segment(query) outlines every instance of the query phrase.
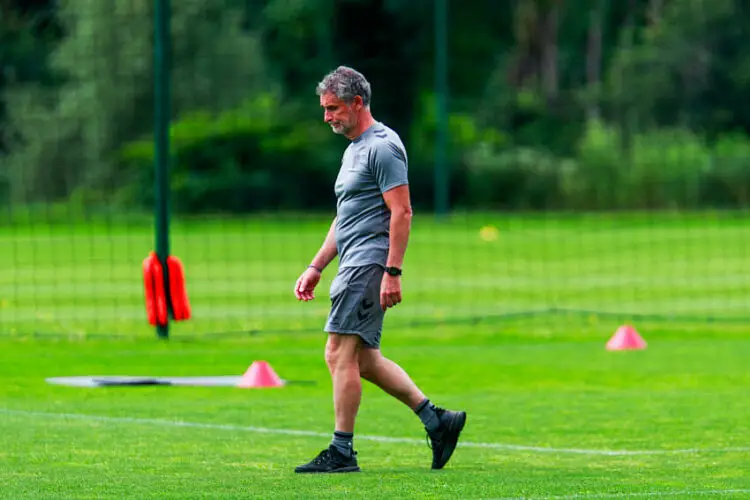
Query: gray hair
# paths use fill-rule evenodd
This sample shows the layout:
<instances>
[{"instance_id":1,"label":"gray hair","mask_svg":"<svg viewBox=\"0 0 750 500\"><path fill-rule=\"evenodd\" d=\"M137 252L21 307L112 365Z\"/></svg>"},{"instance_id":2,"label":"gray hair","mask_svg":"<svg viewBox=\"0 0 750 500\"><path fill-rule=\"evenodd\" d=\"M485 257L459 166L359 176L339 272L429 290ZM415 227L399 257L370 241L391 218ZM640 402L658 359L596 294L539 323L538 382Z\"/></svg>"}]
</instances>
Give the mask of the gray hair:
<instances>
[{"instance_id":1,"label":"gray hair","mask_svg":"<svg viewBox=\"0 0 750 500\"><path fill-rule=\"evenodd\" d=\"M327 74L317 86L315 94L320 95L331 92L349 105L358 94L361 98L365 107L369 106L371 99L371 85L361 73L349 67L343 66L339 66L337 69Z\"/></svg>"}]
</instances>

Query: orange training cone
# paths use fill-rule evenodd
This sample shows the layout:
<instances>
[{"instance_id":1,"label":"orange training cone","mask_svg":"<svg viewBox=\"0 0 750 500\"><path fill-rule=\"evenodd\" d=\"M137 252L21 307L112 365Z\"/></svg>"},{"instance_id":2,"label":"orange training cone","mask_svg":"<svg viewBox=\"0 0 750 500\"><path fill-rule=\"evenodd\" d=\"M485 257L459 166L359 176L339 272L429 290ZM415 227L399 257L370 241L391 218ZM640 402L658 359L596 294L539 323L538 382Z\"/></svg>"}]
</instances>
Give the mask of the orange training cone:
<instances>
[{"instance_id":1,"label":"orange training cone","mask_svg":"<svg viewBox=\"0 0 750 500\"><path fill-rule=\"evenodd\" d=\"M629 325L624 325L619 328L611 338L606 345L607 350L613 351L616 350L627 350L644 349L648 346L645 341L633 327Z\"/></svg>"},{"instance_id":2,"label":"orange training cone","mask_svg":"<svg viewBox=\"0 0 750 500\"><path fill-rule=\"evenodd\" d=\"M280 387L284 385L283 381L275 372L268 362L264 361L254 361L237 384L237 387L244 388L253 388Z\"/></svg>"}]
</instances>

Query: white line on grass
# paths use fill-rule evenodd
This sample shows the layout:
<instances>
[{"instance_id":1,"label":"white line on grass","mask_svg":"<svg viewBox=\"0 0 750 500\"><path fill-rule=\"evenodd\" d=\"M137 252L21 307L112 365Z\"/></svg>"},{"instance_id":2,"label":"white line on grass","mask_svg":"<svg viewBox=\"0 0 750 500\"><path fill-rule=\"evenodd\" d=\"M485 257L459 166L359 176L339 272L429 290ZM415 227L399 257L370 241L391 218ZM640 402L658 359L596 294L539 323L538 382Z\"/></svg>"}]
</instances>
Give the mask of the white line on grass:
<instances>
[{"instance_id":1,"label":"white line on grass","mask_svg":"<svg viewBox=\"0 0 750 500\"><path fill-rule=\"evenodd\" d=\"M629 493L600 493L563 495L559 496L529 497L513 497L498 499L499 500L585 500L606 499L629 498L659 497L688 495L693 496L709 496L724 495L744 493L750 493L750 489L715 489L713 490L690 490L668 491L635 492Z\"/></svg>"},{"instance_id":2,"label":"white line on grass","mask_svg":"<svg viewBox=\"0 0 750 500\"><path fill-rule=\"evenodd\" d=\"M119 423L222 430L279 435L286 435L330 438L330 433L314 431L221 424L132 417L115 417L86 414L31 411L6 409L0 409L0 413L29 417L41 417ZM750 451L750 447L704 448L677 449L667 450L617 450L595 449L561 448L482 442L460 441L459 446L463 447L497 449L515 451L524 451L540 453L617 456L713 453L745 452ZM385 443L395 443L426 444L425 439L368 435L358 435L356 439Z\"/></svg>"}]
</instances>

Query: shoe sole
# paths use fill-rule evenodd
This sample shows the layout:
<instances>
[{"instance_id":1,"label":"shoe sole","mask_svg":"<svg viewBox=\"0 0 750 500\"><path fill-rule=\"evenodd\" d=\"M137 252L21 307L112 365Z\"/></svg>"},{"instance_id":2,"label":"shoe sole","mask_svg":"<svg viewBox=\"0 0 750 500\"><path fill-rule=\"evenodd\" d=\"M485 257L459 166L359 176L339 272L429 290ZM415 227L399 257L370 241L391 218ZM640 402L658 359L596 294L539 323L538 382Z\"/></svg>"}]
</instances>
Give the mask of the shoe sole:
<instances>
[{"instance_id":1,"label":"shoe sole","mask_svg":"<svg viewBox=\"0 0 750 500\"><path fill-rule=\"evenodd\" d=\"M436 470L442 469L450 459L457 445L461 433L465 425L467 418L466 412L458 412L449 424L449 429L453 432L455 432L455 440L453 440L443 449L441 464L432 468Z\"/></svg>"},{"instance_id":2,"label":"shoe sole","mask_svg":"<svg viewBox=\"0 0 750 500\"><path fill-rule=\"evenodd\" d=\"M328 471L313 471L315 470L307 471L301 471L295 470L296 473L318 474L335 473L343 473L356 472L360 472L360 466L352 466L350 467L344 467Z\"/></svg>"}]
</instances>

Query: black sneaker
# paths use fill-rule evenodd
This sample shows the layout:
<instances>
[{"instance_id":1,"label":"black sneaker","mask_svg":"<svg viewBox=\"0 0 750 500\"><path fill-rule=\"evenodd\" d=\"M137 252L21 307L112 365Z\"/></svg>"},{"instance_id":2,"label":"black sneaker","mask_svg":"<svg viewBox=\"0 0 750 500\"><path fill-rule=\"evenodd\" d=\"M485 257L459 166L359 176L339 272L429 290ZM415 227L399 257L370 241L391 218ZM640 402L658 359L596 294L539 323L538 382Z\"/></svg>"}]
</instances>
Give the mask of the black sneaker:
<instances>
[{"instance_id":1,"label":"black sneaker","mask_svg":"<svg viewBox=\"0 0 750 500\"><path fill-rule=\"evenodd\" d=\"M432 465L432 469L442 469L451 457L456 447L461 432L465 424L467 416L465 411L458 412L450 411L440 408L436 408L436 412L441 422L441 426L435 431L427 433L433 456Z\"/></svg>"},{"instance_id":2,"label":"black sneaker","mask_svg":"<svg viewBox=\"0 0 750 500\"><path fill-rule=\"evenodd\" d=\"M350 472L359 472L360 470L357 464L356 456L356 452L352 453L351 457L347 457L340 452L333 446L329 446L329 448L322 450L313 460L308 463L295 468L295 473L327 473Z\"/></svg>"}]
</instances>

